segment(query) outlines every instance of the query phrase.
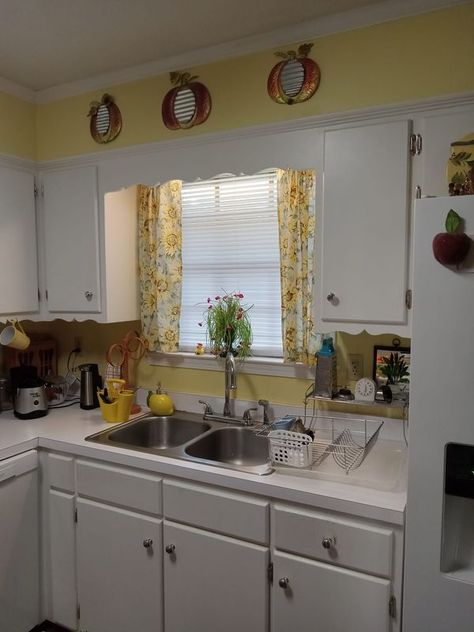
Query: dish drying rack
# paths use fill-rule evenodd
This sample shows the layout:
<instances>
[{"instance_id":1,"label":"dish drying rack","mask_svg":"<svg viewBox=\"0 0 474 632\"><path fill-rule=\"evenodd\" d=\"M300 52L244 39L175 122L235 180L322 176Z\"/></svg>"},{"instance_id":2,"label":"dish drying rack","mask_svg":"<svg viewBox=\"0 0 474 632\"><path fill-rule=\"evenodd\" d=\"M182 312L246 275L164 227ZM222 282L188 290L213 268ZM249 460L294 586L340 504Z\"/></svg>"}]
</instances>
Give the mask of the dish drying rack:
<instances>
[{"instance_id":1,"label":"dish drying rack","mask_svg":"<svg viewBox=\"0 0 474 632\"><path fill-rule=\"evenodd\" d=\"M347 474L360 466L375 443L383 423L381 419L370 419L327 414L316 409L315 402L311 396L305 396L304 425L307 430L311 430L314 434L313 441L308 440L308 435L298 433L276 430L275 423L260 429L259 434L268 436L270 443L270 450L273 461L278 465L286 465L303 469L312 469L322 463L328 456L332 456L335 463Z\"/></svg>"}]
</instances>

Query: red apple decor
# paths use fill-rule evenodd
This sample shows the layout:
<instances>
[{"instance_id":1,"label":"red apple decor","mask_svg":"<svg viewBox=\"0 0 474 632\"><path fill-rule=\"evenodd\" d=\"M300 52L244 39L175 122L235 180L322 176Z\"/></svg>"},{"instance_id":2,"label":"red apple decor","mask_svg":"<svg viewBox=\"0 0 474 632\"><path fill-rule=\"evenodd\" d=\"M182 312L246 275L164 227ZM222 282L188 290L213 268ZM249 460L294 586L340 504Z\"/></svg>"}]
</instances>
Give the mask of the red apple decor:
<instances>
[{"instance_id":1,"label":"red apple decor","mask_svg":"<svg viewBox=\"0 0 474 632\"><path fill-rule=\"evenodd\" d=\"M318 64L308 56L313 44L309 43L300 45L296 51L278 52L274 55L283 59L273 67L268 77L267 84L267 90L269 95L276 103L289 105L306 101L313 96L319 85L321 74Z\"/></svg>"},{"instance_id":2,"label":"red apple decor","mask_svg":"<svg viewBox=\"0 0 474 632\"><path fill-rule=\"evenodd\" d=\"M460 264L464 261L470 249L471 243L470 237L462 231L462 226L463 220L452 208L448 214L446 220L446 232L438 233L434 238L432 244L433 252L436 260L443 265L455 265L459 268Z\"/></svg>"},{"instance_id":3,"label":"red apple decor","mask_svg":"<svg viewBox=\"0 0 474 632\"><path fill-rule=\"evenodd\" d=\"M188 129L194 126L204 123L207 119L211 110L211 97L207 88L201 83L196 81L197 76L193 76L189 73L170 72L170 77L171 83L175 85L165 96L162 105L162 115L163 121L167 128L172 130L181 129Z\"/></svg>"},{"instance_id":4,"label":"red apple decor","mask_svg":"<svg viewBox=\"0 0 474 632\"><path fill-rule=\"evenodd\" d=\"M101 101L94 101L90 103L90 108L88 114L90 118L90 132L92 137L97 143L104 144L113 141L119 134L122 128L122 122L121 113L112 96L106 93L102 96Z\"/></svg>"}]
</instances>

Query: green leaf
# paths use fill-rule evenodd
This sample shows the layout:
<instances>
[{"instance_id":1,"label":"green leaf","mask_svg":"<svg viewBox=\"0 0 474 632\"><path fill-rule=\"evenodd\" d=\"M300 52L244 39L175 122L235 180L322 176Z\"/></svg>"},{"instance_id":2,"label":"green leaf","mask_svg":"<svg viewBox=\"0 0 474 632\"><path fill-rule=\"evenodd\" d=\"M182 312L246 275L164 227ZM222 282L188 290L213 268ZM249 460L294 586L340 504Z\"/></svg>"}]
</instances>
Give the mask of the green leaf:
<instances>
[{"instance_id":1,"label":"green leaf","mask_svg":"<svg viewBox=\"0 0 474 632\"><path fill-rule=\"evenodd\" d=\"M448 213L445 224L446 230L449 233L456 233L461 223L461 219L459 215L452 208Z\"/></svg>"}]
</instances>

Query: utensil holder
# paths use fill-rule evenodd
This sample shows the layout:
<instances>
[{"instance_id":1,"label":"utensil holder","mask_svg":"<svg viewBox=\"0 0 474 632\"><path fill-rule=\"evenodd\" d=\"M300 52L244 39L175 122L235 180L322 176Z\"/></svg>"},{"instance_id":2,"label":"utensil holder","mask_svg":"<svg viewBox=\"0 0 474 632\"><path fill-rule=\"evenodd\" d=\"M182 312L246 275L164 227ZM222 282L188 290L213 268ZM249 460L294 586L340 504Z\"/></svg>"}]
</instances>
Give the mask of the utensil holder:
<instances>
[{"instance_id":1,"label":"utensil holder","mask_svg":"<svg viewBox=\"0 0 474 632\"><path fill-rule=\"evenodd\" d=\"M117 399L110 403L105 403L100 395L103 395L103 391L98 391L100 408L104 421L111 423L120 423L128 421L132 407L134 398L134 392L129 390L119 392Z\"/></svg>"}]
</instances>

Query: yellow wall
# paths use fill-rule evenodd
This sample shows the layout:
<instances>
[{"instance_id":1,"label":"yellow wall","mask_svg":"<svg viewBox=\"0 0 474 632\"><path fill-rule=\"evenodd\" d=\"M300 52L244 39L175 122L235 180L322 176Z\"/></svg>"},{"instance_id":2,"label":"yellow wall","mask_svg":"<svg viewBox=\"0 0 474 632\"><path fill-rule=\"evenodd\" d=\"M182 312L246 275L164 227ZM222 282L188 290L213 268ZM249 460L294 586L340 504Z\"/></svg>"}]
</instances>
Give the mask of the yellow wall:
<instances>
[{"instance_id":1,"label":"yellow wall","mask_svg":"<svg viewBox=\"0 0 474 632\"><path fill-rule=\"evenodd\" d=\"M15 155L23 158L34 159L36 154L35 145L35 106L34 104L0 92L0 153Z\"/></svg>"},{"instance_id":2,"label":"yellow wall","mask_svg":"<svg viewBox=\"0 0 474 632\"><path fill-rule=\"evenodd\" d=\"M57 320L51 323L35 323L23 320L23 326L28 334L36 336L46 335L51 336L56 340L59 360L58 370L63 376L66 372L68 355L75 345L76 338L80 339L82 351L75 361L76 365L86 362L96 362L99 366L101 374L105 374L106 364L106 352L111 343L120 341L129 330L139 330L140 322L130 322L104 325L90 321L80 323ZM150 366L143 359L133 371L135 383L145 388L154 389L160 381L164 389L175 392L184 392L208 396L223 396L224 380L222 369L217 367L215 371ZM274 403L293 405L302 405L305 392L312 380L254 375L239 373L237 379L237 387L236 398L253 401L263 397ZM338 334L336 339L339 384L353 388L354 383L347 380L347 369L349 354L355 353L363 356L364 374L368 376L372 375L372 354L374 345L391 345L393 335L371 336L365 332L359 335ZM376 414L400 418L401 409L390 409L383 406L366 408L359 405L353 407L346 404L320 404L319 408L327 408L360 414ZM409 345L409 340L402 339L402 346Z\"/></svg>"},{"instance_id":3,"label":"yellow wall","mask_svg":"<svg viewBox=\"0 0 474 632\"><path fill-rule=\"evenodd\" d=\"M37 159L44 160L156 141L253 125L424 98L438 95L474 90L473 56L474 52L474 3L465 5L316 39L311 54L321 67L322 75L321 85L313 98L304 103L291 106L275 104L266 93L266 80L270 70L277 61L273 50L188 69L202 80L210 90L213 106L208 122L191 130L169 131L161 120L161 101L171 86L167 74L133 83L110 87L105 85L102 90L38 106L37 117ZM89 134L87 112L91 101L99 97L108 90L116 99L123 116L123 130L116 140L105 146L94 143Z\"/></svg>"}]
</instances>

